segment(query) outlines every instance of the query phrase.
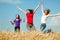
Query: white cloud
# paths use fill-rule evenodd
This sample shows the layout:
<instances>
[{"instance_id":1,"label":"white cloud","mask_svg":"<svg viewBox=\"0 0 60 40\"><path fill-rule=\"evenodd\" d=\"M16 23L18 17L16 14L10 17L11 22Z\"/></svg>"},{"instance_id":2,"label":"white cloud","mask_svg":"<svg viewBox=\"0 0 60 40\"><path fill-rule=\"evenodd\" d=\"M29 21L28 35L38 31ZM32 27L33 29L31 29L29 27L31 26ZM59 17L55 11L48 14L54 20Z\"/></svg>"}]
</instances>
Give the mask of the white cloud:
<instances>
[{"instance_id":1,"label":"white cloud","mask_svg":"<svg viewBox=\"0 0 60 40\"><path fill-rule=\"evenodd\" d=\"M0 3L6 3L17 4L21 4L22 3L21 0L0 0Z\"/></svg>"}]
</instances>

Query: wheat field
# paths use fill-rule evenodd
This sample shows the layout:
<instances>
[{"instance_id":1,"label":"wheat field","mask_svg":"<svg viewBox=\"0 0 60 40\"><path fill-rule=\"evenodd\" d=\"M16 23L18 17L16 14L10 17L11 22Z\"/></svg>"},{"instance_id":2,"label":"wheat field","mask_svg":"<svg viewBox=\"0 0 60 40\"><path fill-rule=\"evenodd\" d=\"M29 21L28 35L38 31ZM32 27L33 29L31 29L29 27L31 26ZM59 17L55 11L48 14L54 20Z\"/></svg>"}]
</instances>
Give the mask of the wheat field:
<instances>
[{"instance_id":1,"label":"wheat field","mask_svg":"<svg viewBox=\"0 0 60 40\"><path fill-rule=\"evenodd\" d=\"M38 30L36 31L30 31L22 32L24 31L17 32L11 31L13 32L5 31L0 31L0 40L60 40L60 32L56 32L52 33L53 32L49 33L45 33L45 34L42 32Z\"/></svg>"}]
</instances>

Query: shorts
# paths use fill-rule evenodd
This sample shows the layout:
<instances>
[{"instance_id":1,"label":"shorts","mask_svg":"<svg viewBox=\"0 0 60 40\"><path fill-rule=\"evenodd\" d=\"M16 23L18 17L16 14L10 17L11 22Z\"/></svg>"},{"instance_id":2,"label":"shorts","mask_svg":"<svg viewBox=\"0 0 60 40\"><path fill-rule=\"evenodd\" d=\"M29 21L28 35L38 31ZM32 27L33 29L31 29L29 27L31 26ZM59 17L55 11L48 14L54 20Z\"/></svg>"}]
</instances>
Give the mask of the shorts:
<instances>
[{"instance_id":1,"label":"shorts","mask_svg":"<svg viewBox=\"0 0 60 40\"><path fill-rule=\"evenodd\" d=\"M20 31L20 26L16 26L15 29L16 33L18 31Z\"/></svg>"},{"instance_id":2,"label":"shorts","mask_svg":"<svg viewBox=\"0 0 60 40\"><path fill-rule=\"evenodd\" d=\"M42 23L40 28L41 32L42 30L43 32L46 27L46 24L44 23Z\"/></svg>"},{"instance_id":3,"label":"shorts","mask_svg":"<svg viewBox=\"0 0 60 40\"><path fill-rule=\"evenodd\" d=\"M27 24L27 30L28 30L30 31L35 30L35 26L32 24Z\"/></svg>"}]
</instances>

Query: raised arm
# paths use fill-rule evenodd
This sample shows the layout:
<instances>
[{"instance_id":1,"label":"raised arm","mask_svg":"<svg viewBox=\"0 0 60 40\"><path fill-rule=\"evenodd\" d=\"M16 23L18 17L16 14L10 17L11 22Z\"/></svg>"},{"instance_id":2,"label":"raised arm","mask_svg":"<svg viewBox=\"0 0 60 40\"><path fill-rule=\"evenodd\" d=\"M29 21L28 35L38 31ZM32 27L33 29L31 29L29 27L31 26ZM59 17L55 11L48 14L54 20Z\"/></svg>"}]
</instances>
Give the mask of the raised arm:
<instances>
[{"instance_id":1,"label":"raised arm","mask_svg":"<svg viewBox=\"0 0 60 40\"><path fill-rule=\"evenodd\" d=\"M44 15L44 8L42 3L41 8L41 10Z\"/></svg>"},{"instance_id":2,"label":"raised arm","mask_svg":"<svg viewBox=\"0 0 60 40\"><path fill-rule=\"evenodd\" d=\"M25 11L18 6L17 7L21 12L26 13Z\"/></svg>"},{"instance_id":3,"label":"raised arm","mask_svg":"<svg viewBox=\"0 0 60 40\"><path fill-rule=\"evenodd\" d=\"M48 16L50 17L53 17L60 16L60 13L56 14L52 14Z\"/></svg>"},{"instance_id":4,"label":"raised arm","mask_svg":"<svg viewBox=\"0 0 60 40\"><path fill-rule=\"evenodd\" d=\"M35 13L41 4L41 2L39 2L37 6L34 10L34 14Z\"/></svg>"},{"instance_id":5,"label":"raised arm","mask_svg":"<svg viewBox=\"0 0 60 40\"><path fill-rule=\"evenodd\" d=\"M21 20L21 22L25 22L25 18L24 16Z\"/></svg>"}]
</instances>

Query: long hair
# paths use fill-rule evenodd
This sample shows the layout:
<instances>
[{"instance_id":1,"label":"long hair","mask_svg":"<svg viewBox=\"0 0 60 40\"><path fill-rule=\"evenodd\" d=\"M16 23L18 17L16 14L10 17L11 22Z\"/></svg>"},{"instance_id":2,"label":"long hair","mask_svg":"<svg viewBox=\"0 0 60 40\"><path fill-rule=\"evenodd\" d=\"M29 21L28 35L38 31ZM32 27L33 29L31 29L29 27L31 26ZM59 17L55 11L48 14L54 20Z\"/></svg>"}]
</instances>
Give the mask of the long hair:
<instances>
[{"instance_id":1,"label":"long hair","mask_svg":"<svg viewBox=\"0 0 60 40\"><path fill-rule=\"evenodd\" d=\"M29 13L33 13L34 10L32 9L26 9L31 12Z\"/></svg>"},{"instance_id":2,"label":"long hair","mask_svg":"<svg viewBox=\"0 0 60 40\"><path fill-rule=\"evenodd\" d=\"M20 15L18 14L16 14L16 17L18 15L18 18L16 19L20 19Z\"/></svg>"},{"instance_id":3,"label":"long hair","mask_svg":"<svg viewBox=\"0 0 60 40\"><path fill-rule=\"evenodd\" d=\"M45 9L44 12L47 11L47 16L50 12L50 9Z\"/></svg>"}]
</instances>

